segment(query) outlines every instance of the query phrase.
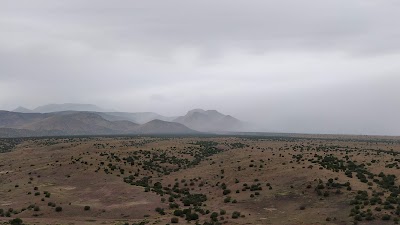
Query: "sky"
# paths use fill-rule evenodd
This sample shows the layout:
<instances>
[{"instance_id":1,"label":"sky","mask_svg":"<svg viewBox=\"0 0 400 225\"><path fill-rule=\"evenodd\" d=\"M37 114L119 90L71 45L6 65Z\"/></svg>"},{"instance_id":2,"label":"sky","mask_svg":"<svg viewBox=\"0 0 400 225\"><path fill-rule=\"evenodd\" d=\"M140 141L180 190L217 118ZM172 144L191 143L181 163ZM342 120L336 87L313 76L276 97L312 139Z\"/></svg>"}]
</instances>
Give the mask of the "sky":
<instances>
[{"instance_id":1,"label":"sky","mask_svg":"<svg viewBox=\"0 0 400 225\"><path fill-rule=\"evenodd\" d=\"M50 103L91 103L104 108L131 112L152 111L168 116L181 115L194 108L214 109L253 124L260 131L277 132L400 135L400 1L394 0L290 0L172 0L168 1L76 0L61 1L47 0L1 0L0 5L0 109L11 110L19 106L31 108Z\"/></svg>"}]
</instances>

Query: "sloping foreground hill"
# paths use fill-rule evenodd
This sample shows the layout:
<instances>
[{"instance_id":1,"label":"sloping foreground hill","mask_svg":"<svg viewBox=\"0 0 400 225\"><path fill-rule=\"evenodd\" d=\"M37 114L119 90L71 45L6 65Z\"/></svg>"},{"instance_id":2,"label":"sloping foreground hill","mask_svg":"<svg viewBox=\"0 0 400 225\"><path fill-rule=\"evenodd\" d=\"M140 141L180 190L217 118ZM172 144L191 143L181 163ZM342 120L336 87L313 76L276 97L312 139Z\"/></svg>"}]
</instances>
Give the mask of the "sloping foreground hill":
<instances>
[{"instance_id":1,"label":"sloping foreground hill","mask_svg":"<svg viewBox=\"0 0 400 225\"><path fill-rule=\"evenodd\" d=\"M0 224L6 225L11 218L22 218L25 224L48 225L71 224L81 225L166 224L241 225L245 224L304 225L343 225L347 224L378 225L399 224L399 169L400 143L398 138L379 138L326 136L322 138L309 135L305 137L282 136L274 137L253 137L249 138L228 136L192 137L88 137L9 139L0 139L0 165ZM152 121L157 126L159 121Z\"/></svg>"}]
</instances>

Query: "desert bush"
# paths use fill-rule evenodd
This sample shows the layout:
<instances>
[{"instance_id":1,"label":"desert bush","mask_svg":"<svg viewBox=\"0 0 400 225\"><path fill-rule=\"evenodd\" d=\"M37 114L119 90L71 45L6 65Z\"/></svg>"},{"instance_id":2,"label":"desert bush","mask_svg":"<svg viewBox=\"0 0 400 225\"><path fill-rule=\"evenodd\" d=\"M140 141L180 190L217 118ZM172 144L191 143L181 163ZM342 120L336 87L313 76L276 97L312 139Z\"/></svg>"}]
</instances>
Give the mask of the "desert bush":
<instances>
[{"instance_id":1,"label":"desert bush","mask_svg":"<svg viewBox=\"0 0 400 225\"><path fill-rule=\"evenodd\" d=\"M23 225L23 223L22 219L18 218L17 218L10 220L9 223L11 225Z\"/></svg>"},{"instance_id":2,"label":"desert bush","mask_svg":"<svg viewBox=\"0 0 400 225\"><path fill-rule=\"evenodd\" d=\"M235 219L239 218L240 216L240 212L234 211L232 214L232 218Z\"/></svg>"}]
</instances>

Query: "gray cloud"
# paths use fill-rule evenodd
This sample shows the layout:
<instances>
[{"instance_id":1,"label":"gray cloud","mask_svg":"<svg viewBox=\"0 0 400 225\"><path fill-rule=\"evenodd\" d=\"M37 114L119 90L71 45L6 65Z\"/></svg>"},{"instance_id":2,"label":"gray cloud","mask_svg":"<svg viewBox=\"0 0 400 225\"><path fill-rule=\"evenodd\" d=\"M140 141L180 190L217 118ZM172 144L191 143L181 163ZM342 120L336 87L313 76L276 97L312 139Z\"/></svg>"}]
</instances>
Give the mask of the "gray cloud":
<instances>
[{"instance_id":1,"label":"gray cloud","mask_svg":"<svg viewBox=\"0 0 400 225\"><path fill-rule=\"evenodd\" d=\"M34 107L41 104L70 102L91 103L124 111L154 111L168 115L182 114L192 108L214 108L255 123L264 131L375 134L400 135L400 90L397 86L400 82L400 31L398 27L400 4L393 0L374 1L370 0L302 1L257 1L176 1L77 1L7 1L0 1L0 108L11 109L19 105Z\"/></svg>"}]
</instances>

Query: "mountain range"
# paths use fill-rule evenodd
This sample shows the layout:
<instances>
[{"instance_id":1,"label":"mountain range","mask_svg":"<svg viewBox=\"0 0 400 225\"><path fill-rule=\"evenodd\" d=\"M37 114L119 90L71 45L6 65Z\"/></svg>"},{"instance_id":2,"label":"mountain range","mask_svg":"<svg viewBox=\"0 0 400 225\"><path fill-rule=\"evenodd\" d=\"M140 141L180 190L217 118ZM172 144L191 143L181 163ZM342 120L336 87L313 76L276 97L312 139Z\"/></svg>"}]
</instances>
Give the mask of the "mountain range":
<instances>
[{"instance_id":1,"label":"mountain range","mask_svg":"<svg viewBox=\"0 0 400 225\"><path fill-rule=\"evenodd\" d=\"M109 111L92 104L81 104L69 103L65 103L63 104L49 104L37 107L33 109L32 110L21 106L12 111L14 112L31 113L37 112L35 113L48 113L52 112L71 111L87 111L98 112L102 112Z\"/></svg>"},{"instance_id":2,"label":"mountain range","mask_svg":"<svg viewBox=\"0 0 400 225\"><path fill-rule=\"evenodd\" d=\"M171 117L163 116L153 112L109 112L95 105L87 104L77 104L69 103L67 104L52 104L38 107L32 110L23 107L19 107L12 111L0 111L0 137L51 136L78 135L122 135L151 134L185 134L214 133L232 131L243 131L244 123L237 119L231 116L223 114L215 110L209 110L195 109L188 112L183 116Z\"/></svg>"}]
</instances>

